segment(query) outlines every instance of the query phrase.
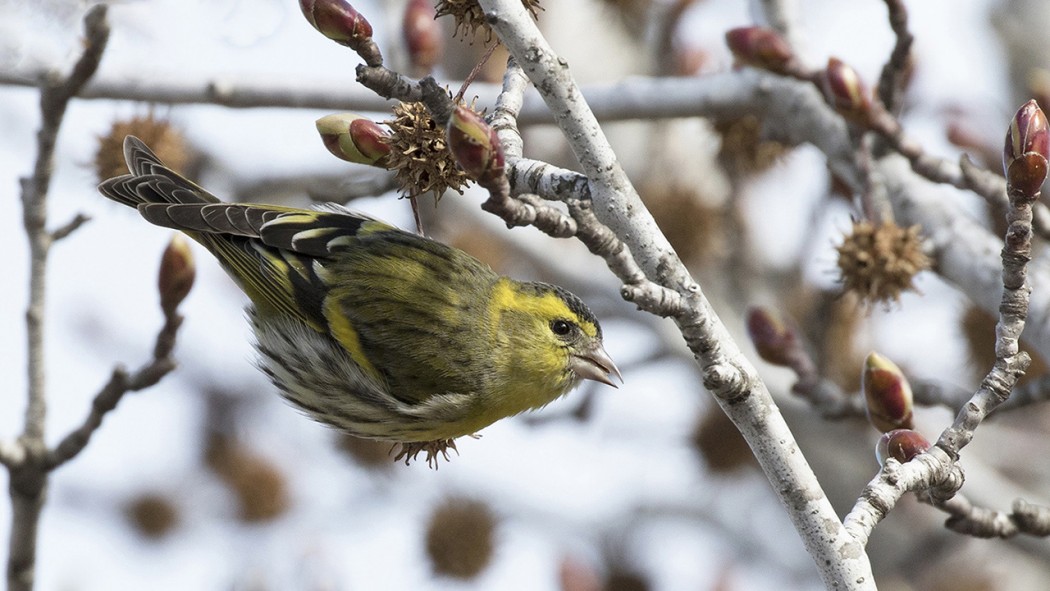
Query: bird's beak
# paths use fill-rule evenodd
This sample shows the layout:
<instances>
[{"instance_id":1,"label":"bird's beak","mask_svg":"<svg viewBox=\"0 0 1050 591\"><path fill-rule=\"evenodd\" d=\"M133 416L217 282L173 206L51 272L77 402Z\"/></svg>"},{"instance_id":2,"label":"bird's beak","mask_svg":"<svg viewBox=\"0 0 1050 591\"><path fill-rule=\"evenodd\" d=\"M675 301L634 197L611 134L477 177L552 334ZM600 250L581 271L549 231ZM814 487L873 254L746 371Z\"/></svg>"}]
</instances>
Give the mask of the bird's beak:
<instances>
[{"instance_id":1,"label":"bird's beak","mask_svg":"<svg viewBox=\"0 0 1050 591\"><path fill-rule=\"evenodd\" d=\"M600 343L596 343L592 348L574 355L570 359L570 369L580 378L593 380L614 387L618 387L612 380L610 376L614 375L623 384L623 379L620 372Z\"/></svg>"}]
</instances>

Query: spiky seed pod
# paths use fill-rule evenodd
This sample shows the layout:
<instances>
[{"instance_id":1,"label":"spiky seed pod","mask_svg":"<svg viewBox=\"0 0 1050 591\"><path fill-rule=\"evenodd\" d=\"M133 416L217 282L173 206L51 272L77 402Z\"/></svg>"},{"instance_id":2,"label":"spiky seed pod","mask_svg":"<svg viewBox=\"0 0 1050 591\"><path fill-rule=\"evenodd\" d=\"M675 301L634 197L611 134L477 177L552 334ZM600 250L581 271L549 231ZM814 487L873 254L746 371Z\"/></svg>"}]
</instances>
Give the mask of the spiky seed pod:
<instances>
[{"instance_id":1,"label":"spiky seed pod","mask_svg":"<svg viewBox=\"0 0 1050 591\"><path fill-rule=\"evenodd\" d=\"M716 405L712 405L698 416L692 432L691 441L694 448L704 460L708 469L715 473L727 474L749 466L756 466L757 462L746 441L726 414Z\"/></svg>"},{"instance_id":2,"label":"spiky seed pod","mask_svg":"<svg viewBox=\"0 0 1050 591\"><path fill-rule=\"evenodd\" d=\"M205 458L208 466L224 483L237 500L239 509L239 518L246 522L258 522L269 521L278 517L287 511L290 505L287 479L281 470L267 459L259 455L243 444L223 436L214 435L208 439Z\"/></svg>"},{"instance_id":3,"label":"spiky seed pod","mask_svg":"<svg viewBox=\"0 0 1050 591\"><path fill-rule=\"evenodd\" d=\"M469 34L471 39L475 38L479 29L486 33L485 43L491 41L493 34L491 29L485 19L484 12L476 0L439 0L436 6L436 16L440 17L450 15L455 19L455 37L465 37ZM522 3L534 18L538 17L538 13L542 8L539 0L522 0Z\"/></svg>"},{"instance_id":4,"label":"spiky seed pod","mask_svg":"<svg viewBox=\"0 0 1050 591\"><path fill-rule=\"evenodd\" d=\"M627 32L637 39L644 40L647 26L650 22L650 12L654 4L654 0L601 0L607 9L615 13L617 19Z\"/></svg>"},{"instance_id":5,"label":"spiky seed pod","mask_svg":"<svg viewBox=\"0 0 1050 591\"><path fill-rule=\"evenodd\" d=\"M437 125L424 105L417 102L403 103L394 106L395 119L386 123L391 131L389 142L391 149L387 166L396 173L396 180L404 196L415 197L429 192L439 199L449 188L462 194L464 187L470 179L456 164L448 148L445 128Z\"/></svg>"},{"instance_id":6,"label":"spiky seed pod","mask_svg":"<svg viewBox=\"0 0 1050 591\"><path fill-rule=\"evenodd\" d=\"M179 525L179 513L177 508L169 497L159 493L144 493L130 500L124 507L125 516L140 534L151 539L160 539L170 533Z\"/></svg>"},{"instance_id":7,"label":"spiky seed pod","mask_svg":"<svg viewBox=\"0 0 1050 591\"><path fill-rule=\"evenodd\" d=\"M183 173L190 159L190 151L181 132L167 120L157 118L151 113L144 116L138 116L123 120L114 121L108 133L98 138L98 147L94 161L95 174L100 182L129 172L125 162L123 147L125 136L134 135L146 142L168 167Z\"/></svg>"},{"instance_id":8,"label":"spiky seed pod","mask_svg":"<svg viewBox=\"0 0 1050 591\"><path fill-rule=\"evenodd\" d=\"M748 115L738 119L715 123L714 128L723 136L719 154L720 160L732 176L737 177L761 173L781 161L790 148L781 142L766 139L762 137L762 120L752 115Z\"/></svg>"},{"instance_id":9,"label":"spiky seed pod","mask_svg":"<svg viewBox=\"0 0 1050 591\"><path fill-rule=\"evenodd\" d=\"M605 591L648 591L652 588L647 578L642 574L636 571L627 569L620 565L614 565L608 576L604 587Z\"/></svg>"},{"instance_id":10,"label":"spiky seed pod","mask_svg":"<svg viewBox=\"0 0 1050 591\"><path fill-rule=\"evenodd\" d=\"M491 561L494 551L497 518L487 505L479 501L460 498L454 498L446 501L435 509L430 518L426 531L426 551L435 573L464 580L474 579Z\"/></svg>"},{"instance_id":11,"label":"spiky seed pod","mask_svg":"<svg viewBox=\"0 0 1050 591\"><path fill-rule=\"evenodd\" d=\"M837 249L840 279L846 290L855 292L867 303L897 301L904 290L914 290L913 279L916 274L930 267L930 259L923 253L919 225L903 229L891 221L877 225L867 221L854 222L851 232Z\"/></svg>"},{"instance_id":12,"label":"spiky seed pod","mask_svg":"<svg viewBox=\"0 0 1050 591\"><path fill-rule=\"evenodd\" d=\"M388 469L394 465L392 461L392 453L393 443L362 438L347 434L341 434L337 439L337 448L351 458L360 466L371 469Z\"/></svg>"},{"instance_id":13,"label":"spiky seed pod","mask_svg":"<svg viewBox=\"0 0 1050 591\"><path fill-rule=\"evenodd\" d=\"M639 189L642 197L657 223L683 261L690 265L710 264L727 253L726 217L725 208L711 203L693 186L682 183L654 180L644 184Z\"/></svg>"}]
</instances>

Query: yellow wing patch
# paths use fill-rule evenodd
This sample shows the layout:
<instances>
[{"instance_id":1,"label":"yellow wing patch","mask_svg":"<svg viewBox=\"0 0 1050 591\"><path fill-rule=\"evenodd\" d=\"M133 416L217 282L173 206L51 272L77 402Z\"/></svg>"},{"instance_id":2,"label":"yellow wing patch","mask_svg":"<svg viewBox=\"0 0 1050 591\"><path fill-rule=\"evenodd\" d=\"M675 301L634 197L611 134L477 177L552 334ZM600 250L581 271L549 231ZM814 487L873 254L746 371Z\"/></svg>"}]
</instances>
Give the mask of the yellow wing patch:
<instances>
[{"instance_id":1,"label":"yellow wing patch","mask_svg":"<svg viewBox=\"0 0 1050 591\"><path fill-rule=\"evenodd\" d=\"M324 314L329 324L329 329L331 333L362 371L374 379L378 383L383 383L383 378L370 360L366 357L357 332L347 317L339 308L339 302L337 298L329 297L325 300Z\"/></svg>"}]
</instances>

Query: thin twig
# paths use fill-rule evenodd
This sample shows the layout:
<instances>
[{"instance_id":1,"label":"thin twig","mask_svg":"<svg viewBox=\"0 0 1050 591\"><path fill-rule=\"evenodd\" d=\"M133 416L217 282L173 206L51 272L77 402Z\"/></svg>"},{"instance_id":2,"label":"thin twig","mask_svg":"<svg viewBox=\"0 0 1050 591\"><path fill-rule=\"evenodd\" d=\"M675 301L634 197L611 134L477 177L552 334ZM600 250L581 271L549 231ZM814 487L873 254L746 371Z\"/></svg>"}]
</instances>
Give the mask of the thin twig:
<instances>
[{"instance_id":1,"label":"thin twig","mask_svg":"<svg viewBox=\"0 0 1050 591\"><path fill-rule=\"evenodd\" d=\"M114 369L108 382L93 399L91 410L81 426L68 434L48 453L45 463L48 470L52 470L71 460L85 448L93 434L100 426L106 414L114 409L126 393L142 390L156 384L176 367L172 354L176 342L177 332L182 323L182 316L173 311L165 316L165 322L156 339L153 358L133 373L129 373L122 366Z\"/></svg>"},{"instance_id":2,"label":"thin twig","mask_svg":"<svg viewBox=\"0 0 1050 591\"><path fill-rule=\"evenodd\" d=\"M85 38L83 51L68 76L49 75L41 86L40 103L42 122L37 137L37 156L32 176L21 181L24 226L29 243L30 265L29 303L26 314L27 336L28 400L22 435L19 440L23 454L9 455L9 460L21 459L17 464L9 465L12 514L7 574L8 591L31 591L34 583L38 525L47 487L47 471L42 462L47 452L44 440L46 411L44 333L47 257L55 236L47 231L47 199L51 180L57 136L71 98L76 95L97 69L108 40L109 30L106 4L98 4L88 11L84 18ZM67 235L74 228L68 225Z\"/></svg>"},{"instance_id":3,"label":"thin twig","mask_svg":"<svg viewBox=\"0 0 1050 591\"><path fill-rule=\"evenodd\" d=\"M959 533L981 538L1010 538L1020 534L1042 537L1050 536L1050 508L1035 505L1019 499L1014 504L1011 512L1003 512L975 505L961 494L950 499L939 501L920 496L920 499L946 512L950 515L945 524L950 529Z\"/></svg>"},{"instance_id":4,"label":"thin twig","mask_svg":"<svg viewBox=\"0 0 1050 591\"><path fill-rule=\"evenodd\" d=\"M889 23L896 36L896 41L889 59L883 68L880 77L878 89L878 95L881 101L890 112L898 112L902 106L904 88L910 73L910 54L914 39L908 28L908 17L907 10L902 0L885 0L888 9Z\"/></svg>"},{"instance_id":5,"label":"thin twig","mask_svg":"<svg viewBox=\"0 0 1050 591\"><path fill-rule=\"evenodd\" d=\"M1032 205L1039 197L1038 185L1046 178L1046 155L1042 154L1042 169L1030 165L1028 174L1034 177L1041 170L1040 182L1009 185L1010 206L1006 215L1008 225L1001 254L1002 264L1001 278L1002 292L996 329L995 362L978 389L960 409L954 423L944 430L933 448L903 465L890 460L867 487L845 520L846 527L855 538L865 543L873 529L905 493L921 491L933 503L942 505L956 494L963 484L962 474L958 466L959 453L973 438L977 429L987 416L1001 406L1008 398L1012 389L1029 364L1029 355L1019 349L1019 340L1027 319L1031 289L1027 269L1032 247ZM958 515L973 517L958 522L960 528L972 527L975 532L1006 531L988 525L988 514L976 515L961 502L946 505L955 509ZM1029 123L1020 110L1011 125L1008 137L1028 133ZM1037 116L1042 119L1041 133L1046 134L1046 120L1036 107ZM1019 118L1025 126L1025 131L1017 131ZM1007 141L1007 149L1011 149L1012 143Z\"/></svg>"},{"instance_id":6,"label":"thin twig","mask_svg":"<svg viewBox=\"0 0 1050 591\"><path fill-rule=\"evenodd\" d=\"M91 217L79 212L75 217L65 224L57 228L51 232L51 238L52 242L56 242L68 237L70 235L91 219Z\"/></svg>"}]
</instances>

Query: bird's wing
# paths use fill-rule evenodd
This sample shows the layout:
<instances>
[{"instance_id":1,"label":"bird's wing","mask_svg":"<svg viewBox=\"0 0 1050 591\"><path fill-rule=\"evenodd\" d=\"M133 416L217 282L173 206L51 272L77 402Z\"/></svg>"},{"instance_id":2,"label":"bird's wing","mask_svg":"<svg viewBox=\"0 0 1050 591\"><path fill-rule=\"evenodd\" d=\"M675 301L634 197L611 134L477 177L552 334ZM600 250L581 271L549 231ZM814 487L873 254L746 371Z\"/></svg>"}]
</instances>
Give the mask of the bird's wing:
<instances>
[{"instance_id":1,"label":"bird's wing","mask_svg":"<svg viewBox=\"0 0 1050 591\"><path fill-rule=\"evenodd\" d=\"M130 135L125 141L124 150L130 174L107 180L98 187L101 193L115 201L136 208L144 218L154 224L183 231L209 249L240 284L262 313L276 312L300 319L319 331L327 330L322 304L327 291L325 268L334 252L354 246L358 234L382 231L401 232L390 225L332 204L317 211L261 204L226 203L162 163L146 145Z\"/></svg>"}]
</instances>

